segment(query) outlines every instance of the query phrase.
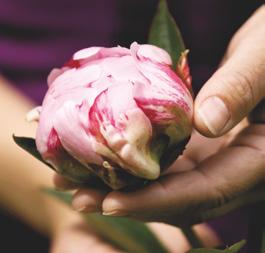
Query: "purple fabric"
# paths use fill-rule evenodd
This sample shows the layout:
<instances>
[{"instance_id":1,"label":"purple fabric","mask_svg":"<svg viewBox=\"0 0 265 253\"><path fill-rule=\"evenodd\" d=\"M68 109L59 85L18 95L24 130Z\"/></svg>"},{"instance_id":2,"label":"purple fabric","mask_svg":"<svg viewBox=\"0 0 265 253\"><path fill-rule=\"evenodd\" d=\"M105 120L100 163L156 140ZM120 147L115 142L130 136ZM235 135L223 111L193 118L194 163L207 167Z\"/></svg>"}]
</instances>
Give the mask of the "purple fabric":
<instances>
[{"instance_id":1,"label":"purple fabric","mask_svg":"<svg viewBox=\"0 0 265 253\"><path fill-rule=\"evenodd\" d=\"M111 46L119 44L127 46L135 40L141 43L145 42L148 30L155 8L157 1L151 0L97 0L93 1L81 0L65 0L61 1L51 0L0 0L0 72L13 82L19 89L38 103L41 103L46 87L46 76L53 67L61 66L76 50L94 45L99 46ZM229 39L235 31L262 2L258 0L246 1L236 0L232 1L228 0L204 0L200 1L194 0L177 1L168 0L170 9L183 33L187 47L191 49L190 60L194 86L196 92L213 72L221 58ZM210 223L220 234L226 245L246 237L246 211L238 211L234 213Z\"/></svg>"},{"instance_id":2,"label":"purple fabric","mask_svg":"<svg viewBox=\"0 0 265 253\"><path fill-rule=\"evenodd\" d=\"M76 50L94 45L103 46L112 46L112 35L118 27L119 23L115 15L115 4L113 0L89 1L83 0L73 1L69 0L59 1L10 0L0 0L0 72L8 78L20 89L27 95L34 99L37 103L41 103L46 87L46 76L53 67L60 66L69 59Z\"/></svg>"},{"instance_id":3,"label":"purple fabric","mask_svg":"<svg viewBox=\"0 0 265 253\"><path fill-rule=\"evenodd\" d=\"M216 231L220 238L223 242L223 246L229 246L241 240L246 239L247 239L248 232L248 228L249 212L248 208L242 208L240 209L235 211L229 214L209 222L208 223L212 229Z\"/></svg>"}]
</instances>

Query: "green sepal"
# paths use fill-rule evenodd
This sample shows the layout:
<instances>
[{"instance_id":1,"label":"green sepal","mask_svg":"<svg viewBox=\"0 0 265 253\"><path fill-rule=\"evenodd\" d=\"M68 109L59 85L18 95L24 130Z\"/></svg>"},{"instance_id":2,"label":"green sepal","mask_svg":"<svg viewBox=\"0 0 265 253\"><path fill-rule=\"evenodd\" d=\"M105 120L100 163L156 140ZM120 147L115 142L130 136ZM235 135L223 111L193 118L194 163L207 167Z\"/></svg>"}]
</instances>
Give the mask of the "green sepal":
<instances>
[{"instance_id":1,"label":"green sepal","mask_svg":"<svg viewBox=\"0 0 265 253\"><path fill-rule=\"evenodd\" d=\"M148 43L159 47L164 49L168 52L172 59L174 70L181 55L181 53L185 51L185 46L179 29L174 19L169 12L166 0L160 0L157 11L154 17L152 22L151 27L149 34Z\"/></svg>"},{"instance_id":2,"label":"green sepal","mask_svg":"<svg viewBox=\"0 0 265 253\"><path fill-rule=\"evenodd\" d=\"M36 139L27 137L23 137L15 136L13 133L13 140L14 140L16 144L29 153L40 161L47 165L48 166L52 169L55 170L49 163L45 162L43 158L41 156L36 146L35 140Z\"/></svg>"}]
</instances>

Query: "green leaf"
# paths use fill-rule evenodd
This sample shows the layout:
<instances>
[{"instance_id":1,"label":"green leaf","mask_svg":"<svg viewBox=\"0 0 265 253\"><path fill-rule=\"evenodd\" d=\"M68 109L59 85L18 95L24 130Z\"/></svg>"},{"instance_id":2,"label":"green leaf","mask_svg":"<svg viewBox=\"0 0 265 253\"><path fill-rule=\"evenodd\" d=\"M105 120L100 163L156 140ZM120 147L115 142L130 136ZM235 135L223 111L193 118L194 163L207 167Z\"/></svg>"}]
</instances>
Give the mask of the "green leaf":
<instances>
[{"instance_id":1,"label":"green leaf","mask_svg":"<svg viewBox=\"0 0 265 253\"><path fill-rule=\"evenodd\" d=\"M239 242L238 242L235 244L231 246L226 250L225 249L224 253L236 253L247 243L245 242L247 241L243 240Z\"/></svg>"},{"instance_id":2,"label":"green leaf","mask_svg":"<svg viewBox=\"0 0 265 253\"><path fill-rule=\"evenodd\" d=\"M18 146L19 146L26 151L39 160L54 170L54 168L49 164L43 160L40 154L37 149L35 141L35 139L27 137L21 137L13 135L13 139Z\"/></svg>"},{"instance_id":3,"label":"green leaf","mask_svg":"<svg viewBox=\"0 0 265 253\"><path fill-rule=\"evenodd\" d=\"M166 0L160 0L157 11L153 19L149 35L148 42L150 44L152 44L164 49L169 53L172 59L174 69L180 57L181 53L185 51L185 46L181 34L177 25L170 13L168 9Z\"/></svg>"},{"instance_id":4,"label":"green leaf","mask_svg":"<svg viewBox=\"0 0 265 253\"><path fill-rule=\"evenodd\" d=\"M129 253L166 253L168 252L155 236L144 223L127 218L121 217L109 217L98 214L93 214L83 214L88 224L94 228L101 236L123 250ZM50 189L44 189L45 192L63 201L67 204L70 205L72 197L71 193L57 191L49 188Z\"/></svg>"},{"instance_id":5,"label":"green leaf","mask_svg":"<svg viewBox=\"0 0 265 253\"><path fill-rule=\"evenodd\" d=\"M72 194L68 192L63 191L59 191L52 188L44 188L40 189L45 193L47 193L47 194L55 197L59 199L65 203L70 206L72 202Z\"/></svg>"},{"instance_id":6,"label":"green leaf","mask_svg":"<svg viewBox=\"0 0 265 253\"><path fill-rule=\"evenodd\" d=\"M244 240L241 241L236 243L228 248L224 249L225 250L209 249L203 248L193 249L187 252L190 253L235 253L239 252L240 249L245 245L246 241Z\"/></svg>"}]
</instances>

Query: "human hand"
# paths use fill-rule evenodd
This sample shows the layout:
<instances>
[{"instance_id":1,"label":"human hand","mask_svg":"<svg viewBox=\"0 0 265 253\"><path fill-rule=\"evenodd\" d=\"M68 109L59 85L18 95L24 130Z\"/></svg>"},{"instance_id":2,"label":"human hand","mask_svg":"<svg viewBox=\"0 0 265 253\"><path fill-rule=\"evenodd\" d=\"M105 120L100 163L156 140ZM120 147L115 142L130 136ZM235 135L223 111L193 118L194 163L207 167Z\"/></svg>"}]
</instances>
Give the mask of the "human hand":
<instances>
[{"instance_id":1,"label":"human hand","mask_svg":"<svg viewBox=\"0 0 265 253\"><path fill-rule=\"evenodd\" d=\"M71 225L61 230L57 231L53 238L50 253L72 253L76 252L79 253L87 253L88 251L92 253L120 253L121 251L112 246L106 242L97 235L93 230L89 229L85 222L81 221L80 222L71 224Z\"/></svg>"},{"instance_id":2,"label":"human hand","mask_svg":"<svg viewBox=\"0 0 265 253\"><path fill-rule=\"evenodd\" d=\"M105 241L98 235L97 235L93 229L89 229L88 225L84 221L80 221L70 225L59 231L54 235L50 252L53 253L71 253L75 252L80 253L84 253L88 252L95 253L117 253L122 252L110 244ZM175 227L164 224L158 223L149 223L148 226L158 238L165 246L168 250L168 252L181 253L187 252L191 247L188 241L185 237L181 230ZM207 247L216 247L221 243L208 226L204 224L195 226L194 230L198 235L202 243Z\"/></svg>"},{"instance_id":3,"label":"human hand","mask_svg":"<svg viewBox=\"0 0 265 253\"><path fill-rule=\"evenodd\" d=\"M265 5L262 5L237 32L233 37L229 45L220 67L204 85L195 100L195 108L194 119L197 130L206 136L214 137L223 135L231 129L250 113L257 104L264 98L265 94L265 29L264 25L265 21Z\"/></svg>"},{"instance_id":4,"label":"human hand","mask_svg":"<svg viewBox=\"0 0 265 253\"><path fill-rule=\"evenodd\" d=\"M164 173L160 179L139 190L132 192L99 192L92 189L81 189L76 193L73 203L74 208L84 211L102 211L105 215L128 216L144 220L153 220L176 224L198 221L201 213L209 209L214 208L238 198L256 187L265 179L265 125L252 124L247 126L243 121L236 128L229 132L228 131L240 121L264 98L265 92L265 43L265 29L264 25L265 19L265 9L263 5L246 23L232 39L222 65L203 87L195 101L195 126L204 135L214 137L223 135L216 139L208 139L195 132L184 154ZM259 114L259 122L264 122L264 111Z\"/></svg>"},{"instance_id":5,"label":"human hand","mask_svg":"<svg viewBox=\"0 0 265 253\"><path fill-rule=\"evenodd\" d=\"M76 194L73 203L74 208L84 211L98 211L102 212L106 215L123 216L127 216L147 221L160 221L172 224L183 225L200 221L201 215L206 210L214 208L229 202L239 197L252 189L264 180L265 172L264 170L265 158L264 152L265 148L265 125L250 125L245 128L243 123L232 132L222 137L215 139L206 138L195 132L183 156L178 159L160 179L139 190L131 192L121 192L115 191L108 193L99 192L92 189L80 189Z\"/></svg>"}]
</instances>

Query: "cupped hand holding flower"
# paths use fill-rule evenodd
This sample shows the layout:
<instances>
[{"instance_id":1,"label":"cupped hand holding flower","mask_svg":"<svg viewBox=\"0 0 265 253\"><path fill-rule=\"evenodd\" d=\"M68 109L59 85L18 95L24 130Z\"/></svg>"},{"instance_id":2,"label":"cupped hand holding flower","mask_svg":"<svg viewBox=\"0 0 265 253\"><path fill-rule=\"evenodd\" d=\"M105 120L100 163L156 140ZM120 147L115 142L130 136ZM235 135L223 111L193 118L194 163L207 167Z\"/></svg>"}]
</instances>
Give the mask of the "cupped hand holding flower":
<instances>
[{"instance_id":1,"label":"cupped hand holding flower","mask_svg":"<svg viewBox=\"0 0 265 253\"><path fill-rule=\"evenodd\" d=\"M236 34L230 44L222 65L203 87L195 101L195 126L202 134L213 137L223 136L215 139L208 139L194 132L186 151L163 175L160 179L149 185L136 191L130 192L117 191L111 192L100 192L93 189L80 189L76 194L73 204L76 209L102 212L109 215L124 215L146 220L158 220L170 223L181 223L185 221L198 220L205 211L242 197L265 181L265 129L264 102L258 108L259 112L253 110L254 118L254 123L248 124L243 121L239 124L264 97L265 93L265 45L265 30L264 26L265 18L265 9L263 5L243 26ZM61 181L57 176L56 182ZM234 130L230 129L238 124Z\"/></svg>"}]
</instances>

